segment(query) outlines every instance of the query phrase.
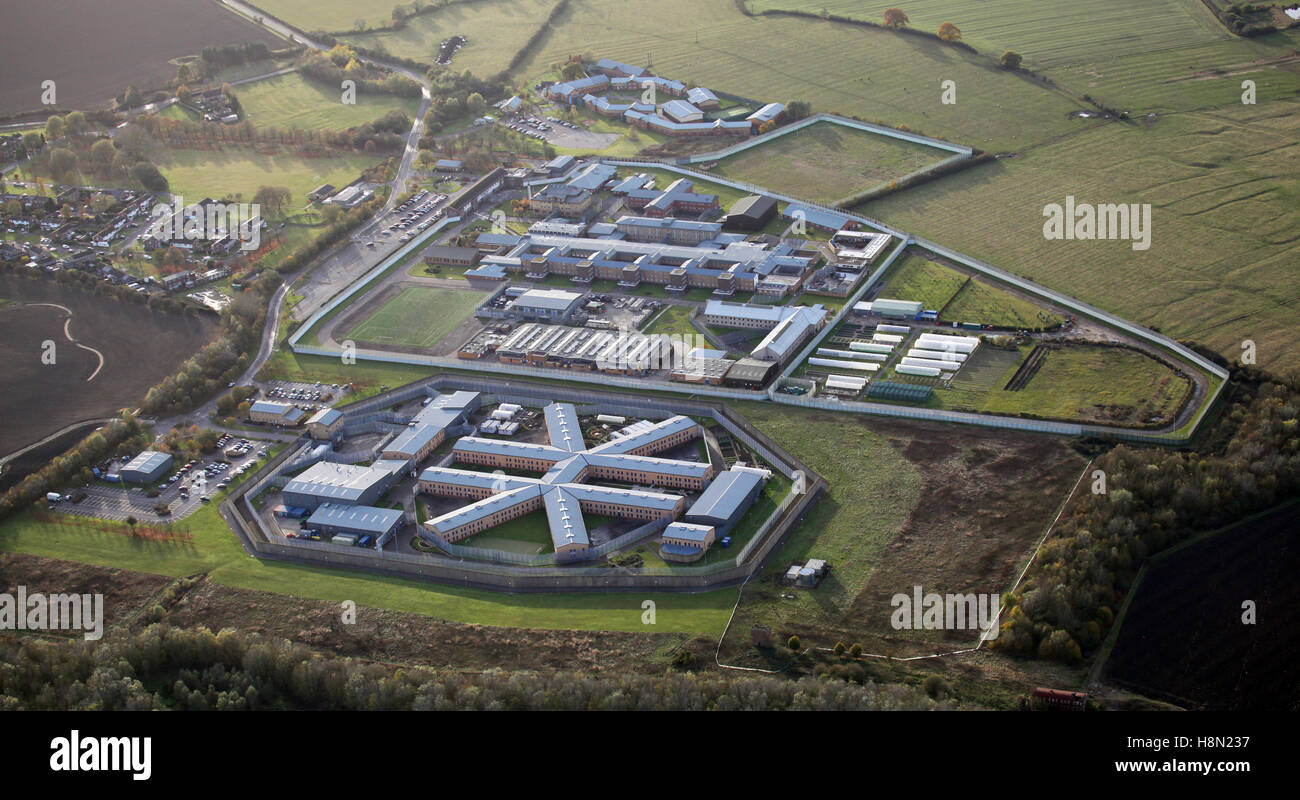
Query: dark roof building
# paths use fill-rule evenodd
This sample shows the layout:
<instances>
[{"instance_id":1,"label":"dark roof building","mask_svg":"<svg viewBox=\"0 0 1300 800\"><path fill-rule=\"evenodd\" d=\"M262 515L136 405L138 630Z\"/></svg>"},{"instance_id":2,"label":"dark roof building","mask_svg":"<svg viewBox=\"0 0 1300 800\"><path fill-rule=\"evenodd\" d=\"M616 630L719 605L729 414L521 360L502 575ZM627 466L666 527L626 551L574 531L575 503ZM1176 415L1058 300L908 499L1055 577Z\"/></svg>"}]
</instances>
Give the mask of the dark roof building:
<instances>
[{"instance_id":1,"label":"dark roof building","mask_svg":"<svg viewBox=\"0 0 1300 800\"><path fill-rule=\"evenodd\" d=\"M752 231L760 230L772 219L776 216L777 204L773 198L762 195L749 195L738 200L734 203L729 212L724 218L723 224L726 229Z\"/></svg>"}]
</instances>

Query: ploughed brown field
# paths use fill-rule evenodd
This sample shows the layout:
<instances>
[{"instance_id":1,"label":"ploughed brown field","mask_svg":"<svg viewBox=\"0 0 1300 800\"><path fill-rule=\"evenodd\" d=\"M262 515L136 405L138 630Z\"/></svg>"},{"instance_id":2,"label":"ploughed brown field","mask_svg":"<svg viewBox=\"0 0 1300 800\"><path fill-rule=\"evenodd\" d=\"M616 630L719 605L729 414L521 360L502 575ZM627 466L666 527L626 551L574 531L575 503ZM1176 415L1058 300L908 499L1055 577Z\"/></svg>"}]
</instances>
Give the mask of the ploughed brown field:
<instances>
[{"instance_id":1,"label":"ploughed brown field","mask_svg":"<svg viewBox=\"0 0 1300 800\"><path fill-rule=\"evenodd\" d=\"M132 83L140 89L159 88L176 75L178 65L171 60L196 55L206 46L222 46L262 40L275 47L284 42L255 24L207 0L51 0L43 3L24 0L0 0L3 35L0 39L0 115L42 109L42 81L55 80L59 109L102 108Z\"/></svg>"},{"instance_id":2,"label":"ploughed brown field","mask_svg":"<svg viewBox=\"0 0 1300 800\"><path fill-rule=\"evenodd\" d=\"M216 321L213 315L195 316L155 312L142 305L126 305L109 298L46 281L28 280L5 274L0 279L0 318L0 435L0 453L8 453L39 440L75 422L110 416L123 407L136 407L150 387L178 370L181 364L215 336ZM73 314L67 329L78 342L101 351L105 363L93 380L87 381L99 364L98 357L66 339L64 310L33 303L54 303L68 308ZM55 364L42 363L43 342L54 341Z\"/></svg>"}]
</instances>

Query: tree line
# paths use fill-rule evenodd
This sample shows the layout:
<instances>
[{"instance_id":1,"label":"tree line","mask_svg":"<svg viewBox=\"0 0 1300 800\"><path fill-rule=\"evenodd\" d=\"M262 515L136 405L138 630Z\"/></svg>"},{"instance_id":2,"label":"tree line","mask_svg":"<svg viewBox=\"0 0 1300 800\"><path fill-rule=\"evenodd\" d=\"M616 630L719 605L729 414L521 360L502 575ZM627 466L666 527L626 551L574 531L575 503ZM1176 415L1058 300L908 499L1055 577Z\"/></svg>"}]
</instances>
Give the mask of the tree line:
<instances>
[{"instance_id":1,"label":"tree line","mask_svg":"<svg viewBox=\"0 0 1300 800\"><path fill-rule=\"evenodd\" d=\"M1238 368L1233 374L1233 397L1198 448L1180 451L1119 445L1094 460L1093 468L1102 472L1105 492L1089 491L1075 501L1042 547L1022 586L1009 597L996 647L1008 652L1073 663L1101 644L1145 559L1198 533L1223 527L1300 495L1300 387L1295 380L1281 380L1250 368ZM1084 480L1098 481L1096 473Z\"/></svg>"},{"instance_id":2,"label":"tree line","mask_svg":"<svg viewBox=\"0 0 1300 800\"><path fill-rule=\"evenodd\" d=\"M76 639L58 641L8 638L0 641L0 710L248 710L271 709L318 710L926 710L946 708L917 687L811 678L792 679L736 673L595 674L589 671L470 673L373 663L321 655L302 645L227 629L215 634L205 629L189 630L155 624L131 636L94 643Z\"/></svg>"}]
</instances>

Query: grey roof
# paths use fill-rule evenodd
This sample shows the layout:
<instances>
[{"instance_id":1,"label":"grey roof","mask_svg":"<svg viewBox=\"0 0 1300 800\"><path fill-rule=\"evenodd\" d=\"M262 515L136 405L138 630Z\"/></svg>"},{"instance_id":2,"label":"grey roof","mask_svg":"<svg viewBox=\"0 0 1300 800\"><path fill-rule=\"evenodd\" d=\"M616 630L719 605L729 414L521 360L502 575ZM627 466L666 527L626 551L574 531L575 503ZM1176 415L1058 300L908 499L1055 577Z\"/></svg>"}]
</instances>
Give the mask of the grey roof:
<instances>
[{"instance_id":1,"label":"grey roof","mask_svg":"<svg viewBox=\"0 0 1300 800\"><path fill-rule=\"evenodd\" d=\"M580 502L567 487L555 487L544 495L544 504L547 515L551 538L557 550L562 546L578 544L589 546L590 542L580 506Z\"/></svg>"},{"instance_id":2,"label":"grey roof","mask_svg":"<svg viewBox=\"0 0 1300 800\"><path fill-rule=\"evenodd\" d=\"M307 518L306 524L345 528L371 534L382 534L388 532L403 516L403 511L396 509L386 509L368 506L348 506L329 503L323 503Z\"/></svg>"},{"instance_id":3,"label":"grey roof","mask_svg":"<svg viewBox=\"0 0 1300 800\"><path fill-rule=\"evenodd\" d=\"M694 477L703 478L708 472L710 465L703 462L659 458L635 455L598 453L593 452L585 456L587 463L599 467L622 468L650 473L686 477Z\"/></svg>"},{"instance_id":4,"label":"grey roof","mask_svg":"<svg viewBox=\"0 0 1300 800\"><path fill-rule=\"evenodd\" d=\"M444 467L431 467L424 470L418 478L422 481L436 481L469 488L485 488L503 492L541 483L538 479L505 475L498 473L493 473Z\"/></svg>"},{"instance_id":5,"label":"grey roof","mask_svg":"<svg viewBox=\"0 0 1300 800\"><path fill-rule=\"evenodd\" d=\"M250 411L280 415L284 415L294 405L287 403L282 403L266 400L257 400L250 407Z\"/></svg>"},{"instance_id":6,"label":"grey roof","mask_svg":"<svg viewBox=\"0 0 1300 800\"><path fill-rule=\"evenodd\" d=\"M699 425L694 420L681 415L677 415L661 422L647 430L617 439L613 439L590 449L591 454L617 454L626 453L646 445L651 444L678 432Z\"/></svg>"},{"instance_id":7,"label":"grey roof","mask_svg":"<svg viewBox=\"0 0 1300 800\"><path fill-rule=\"evenodd\" d=\"M164 468L172 462L173 458L170 454L157 451L143 451L122 467L119 472L124 471L151 473L157 469Z\"/></svg>"},{"instance_id":8,"label":"grey roof","mask_svg":"<svg viewBox=\"0 0 1300 800\"><path fill-rule=\"evenodd\" d=\"M392 460L378 460L370 467L326 462L318 462L287 482L284 488L284 493L296 493L328 498L344 502L355 501L376 485L390 480L405 467L405 462Z\"/></svg>"},{"instance_id":9,"label":"grey roof","mask_svg":"<svg viewBox=\"0 0 1300 800\"><path fill-rule=\"evenodd\" d=\"M544 408L545 421L552 446L575 453L586 449L576 408L572 403L553 403Z\"/></svg>"},{"instance_id":10,"label":"grey roof","mask_svg":"<svg viewBox=\"0 0 1300 800\"><path fill-rule=\"evenodd\" d=\"M326 426L330 426L342 417L342 413L336 409L327 407L319 410L310 418L307 420L307 424L318 424Z\"/></svg>"},{"instance_id":11,"label":"grey roof","mask_svg":"<svg viewBox=\"0 0 1300 800\"><path fill-rule=\"evenodd\" d=\"M687 519L704 519L721 522L730 518L745 501L751 491L762 484L762 476L756 472L732 469L717 476L686 513Z\"/></svg>"},{"instance_id":12,"label":"grey roof","mask_svg":"<svg viewBox=\"0 0 1300 800\"><path fill-rule=\"evenodd\" d=\"M664 529L662 536L696 542L702 544L706 541L707 537L713 530L713 526L681 522L673 522Z\"/></svg>"},{"instance_id":13,"label":"grey roof","mask_svg":"<svg viewBox=\"0 0 1300 800\"><path fill-rule=\"evenodd\" d=\"M443 428L428 424L406 429L394 437L392 441L382 447L380 452L389 453L398 453L408 457L414 457L420 450L431 442L442 432Z\"/></svg>"},{"instance_id":14,"label":"grey roof","mask_svg":"<svg viewBox=\"0 0 1300 800\"><path fill-rule=\"evenodd\" d=\"M570 457L570 452L552 446L531 443L466 436L457 440L453 450L460 452L469 452L492 453L516 457L553 461L558 461Z\"/></svg>"}]
</instances>

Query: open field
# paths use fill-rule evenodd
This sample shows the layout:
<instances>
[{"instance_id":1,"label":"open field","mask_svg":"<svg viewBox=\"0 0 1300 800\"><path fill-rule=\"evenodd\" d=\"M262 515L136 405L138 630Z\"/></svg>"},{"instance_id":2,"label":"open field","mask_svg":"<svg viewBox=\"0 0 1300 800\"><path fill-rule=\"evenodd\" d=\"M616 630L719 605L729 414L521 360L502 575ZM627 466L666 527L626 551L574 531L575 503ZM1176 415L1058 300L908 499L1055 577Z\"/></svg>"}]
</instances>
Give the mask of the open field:
<instances>
[{"instance_id":1,"label":"open field","mask_svg":"<svg viewBox=\"0 0 1300 800\"><path fill-rule=\"evenodd\" d=\"M893 265L890 275L878 293L878 297L915 301L920 301L925 309L938 310L944 307L964 284L965 276L950 268L930 260L913 250L906 253Z\"/></svg>"},{"instance_id":2,"label":"open field","mask_svg":"<svg viewBox=\"0 0 1300 800\"><path fill-rule=\"evenodd\" d=\"M67 0L57 3L23 4L21 12L11 7L4 13L5 45L0 50L0 74L5 75L0 91L0 114L41 108L42 81L55 81L58 108L102 108L132 83L143 91L161 86L176 75L178 58L196 55L205 47L260 41L277 47L283 42L265 30L207 0L134 0L106 3L101 0Z\"/></svg>"},{"instance_id":3,"label":"open field","mask_svg":"<svg viewBox=\"0 0 1300 800\"><path fill-rule=\"evenodd\" d=\"M834 111L910 128L988 150L1012 149L1084 127L1066 117L1070 111L1081 107L1077 101L1045 85L995 68L987 56L973 54L916 38L820 20L743 16L731 0L629 0L615 4L599 0L573 0L537 53L520 66L520 75L539 76L572 54L585 52L641 65L651 56L657 73L755 100L787 102L796 98L810 102L814 111ZM953 79L961 89L957 105L940 105L940 79Z\"/></svg>"},{"instance_id":4,"label":"open field","mask_svg":"<svg viewBox=\"0 0 1300 800\"><path fill-rule=\"evenodd\" d=\"M1031 350L1024 348L1017 353L989 347L981 348L957 374L951 390L936 389L926 406L938 408L1015 415L1024 413L1043 418L1135 426L1158 418L1166 422L1173 420L1189 390L1189 378L1176 376L1170 368L1139 352L1125 348L1073 344L1043 348L1041 364L1019 391L1006 388ZM880 378L897 382L936 385L936 379L897 374L890 370Z\"/></svg>"},{"instance_id":5,"label":"open field","mask_svg":"<svg viewBox=\"0 0 1300 800\"><path fill-rule=\"evenodd\" d=\"M468 41L453 57L450 67L460 73L467 69L479 76L486 77L503 71L515 55L541 26L558 0L486 0L481 2L454 3L437 11L412 18L402 30L347 36L345 41L369 48L381 48L394 55L434 65L440 41L456 35L464 35Z\"/></svg>"},{"instance_id":6,"label":"open field","mask_svg":"<svg viewBox=\"0 0 1300 800\"><path fill-rule=\"evenodd\" d=\"M566 594L511 595L374 576L356 572L300 566L248 558L218 513L215 501L179 524L187 537L174 542L146 541L128 535L126 524L102 523L80 517L24 512L0 524L0 550L59 558L162 575L179 576L203 572L216 584L338 603L349 599L362 606L415 613L444 620L538 628L646 632L641 620L643 599L654 599L658 612L654 632L719 634L737 595L733 589L697 594Z\"/></svg>"},{"instance_id":7,"label":"open field","mask_svg":"<svg viewBox=\"0 0 1300 800\"><path fill-rule=\"evenodd\" d=\"M386 94L358 94L354 105L343 105L339 89L306 78L296 72L240 85L234 89L249 121L260 128L274 127L319 130L345 130L374 120L398 108L412 118L418 107L418 100L401 98Z\"/></svg>"},{"instance_id":8,"label":"open field","mask_svg":"<svg viewBox=\"0 0 1300 800\"><path fill-rule=\"evenodd\" d=\"M955 295L943 313L943 319L961 322L970 322L1004 328L1033 329L1041 327L1050 327L1063 321L1059 315L1050 312L1031 301L1015 295L980 278L973 278Z\"/></svg>"},{"instance_id":9,"label":"open field","mask_svg":"<svg viewBox=\"0 0 1300 800\"><path fill-rule=\"evenodd\" d=\"M1116 626L1115 645L1104 665L1103 679L1152 697L1197 710L1295 710L1300 699L1289 656L1300 644L1300 594L1291 569L1300 540L1300 508L1294 505L1199 539L1159 555L1143 571ZM1242 625L1242 598L1254 600L1261 611L1255 624Z\"/></svg>"},{"instance_id":10,"label":"open field","mask_svg":"<svg viewBox=\"0 0 1300 800\"><path fill-rule=\"evenodd\" d=\"M861 210L916 233L1177 338L1192 338L1232 358L1240 357L1242 340L1255 341L1261 367L1286 370L1300 360L1300 318L1294 313L1300 282L1300 204L1296 188L1300 180L1300 102L1290 101L1165 117L1150 127L1111 125L867 204ZM1150 250L1135 251L1127 241L1047 241L1042 234L1044 205L1063 202L1066 194L1088 203L1151 203L1152 233Z\"/></svg>"},{"instance_id":11,"label":"open field","mask_svg":"<svg viewBox=\"0 0 1300 800\"><path fill-rule=\"evenodd\" d=\"M461 543L465 546L499 550L530 555L553 552L554 548L549 531L548 519L545 510L539 509L470 537Z\"/></svg>"},{"instance_id":12,"label":"open field","mask_svg":"<svg viewBox=\"0 0 1300 800\"><path fill-rule=\"evenodd\" d=\"M166 149L159 152L156 163L170 183L170 190L196 202L203 197L232 198L249 202L259 187L265 185L284 186L290 190L291 198L288 208L296 208L306 204L306 195L321 184L328 183L341 186L356 180L362 172L376 163L378 157L350 153L318 158L307 158L286 152L267 155L250 149L229 148L218 151L179 149Z\"/></svg>"},{"instance_id":13,"label":"open field","mask_svg":"<svg viewBox=\"0 0 1300 800\"><path fill-rule=\"evenodd\" d=\"M214 317L156 313L141 305L123 304L109 298L49 282L4 275L0 277L0 296L13 302L0 306L0 354L7 366L0 387L0 419L8 421L0 427L0 454L7 454L77 421L113 416L122 407L133 407L144 398L145 390L177 370L182 362L210 340L216 329ZM54 342L54 364L42 363L44 341ZM97 350L104 357L101 369L99 356L68 340L65 331L82 344ZM62 309L46 305L23 305L19 303L55 303L71 310L71 319Z\"/></svg>"},{"instance_id":14,"label":"open field","mask_svg":"<svg viewBox=\"0 0 1300 800\"><path fill-rule=\"evenodd\" d=\"M321 30L331 32L356 29L356 20L363 20L368 28L390 23L394 4L391 0L255 0L250 4L304 31Z\"/></svg>"},{"instance_id":15,"label":"open field","mask_svg":"<svg viewBox=\"0 0 1300 800\"><path fill-rule=\"evenodd\" d=\"M919 584L935 591L1002 592L1010 583L1082 468L1083 461L1059 440L943 426L881 421L863 417L781 409L746 403L738 410L830 482L830 488L765 568L747 586L723 651L740 663L769 666L749 643L748 630L754 622L771 626L778 640L777 660L787 636L798 633L805 645L832 647L836 640L869 642L868 652L886 652L936 639L936 632L889 630L890 596ZM833 571L815 591L786 589L780 581L785 569L810 557L829 559ZM970 632L960 632L953 639L970 641Z\"/></svg>"},{"instance_id":16,"label":"open field","mask_svg":"<svg viewBox=\"0 0 1300 800\"><path fill-rule=\"evenodd\" d=\"M365 342L430 348L472 315L474 309L487 297L486 293L420 286L407 286L368 318L347 332L346 338Z\"/></svg>"},{"instance_id":17,"label":"open field","mask_svg":"<svg viewBox=\"0 0 1300 800\"><path fill-rule=\"evenodd\" d=\"M789 195L826 204L890 181L949 156L944 151L830 123L821 122L720 160L711 172L727 178L749 183Z\"/></svg>"},{"instance_id":18,"label":"open field","mask_svg":"<svg viewBox=\"0 0 1300 800\"><path fill-rule=\"evenodd\" d=\"M1198 0L1145 0L1137 5L1123 0L1082 0L1068 4L1047 4L1030 0L913 0L904 7L911 28L933 32L944 22L952 22L962 30L962 40L994 58L1007 48L1021 53L1032 68L1089 60L1107 60L1128 54L1184 48L1199 43L1230 39L1230 34ZM898 4L887 0L748 0L747 7L756 12L771 9L793 9L818 14L822 8L835 15L881 24L885 9Z\"/></svg>"}]
</instances>

